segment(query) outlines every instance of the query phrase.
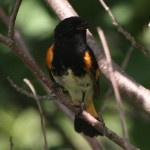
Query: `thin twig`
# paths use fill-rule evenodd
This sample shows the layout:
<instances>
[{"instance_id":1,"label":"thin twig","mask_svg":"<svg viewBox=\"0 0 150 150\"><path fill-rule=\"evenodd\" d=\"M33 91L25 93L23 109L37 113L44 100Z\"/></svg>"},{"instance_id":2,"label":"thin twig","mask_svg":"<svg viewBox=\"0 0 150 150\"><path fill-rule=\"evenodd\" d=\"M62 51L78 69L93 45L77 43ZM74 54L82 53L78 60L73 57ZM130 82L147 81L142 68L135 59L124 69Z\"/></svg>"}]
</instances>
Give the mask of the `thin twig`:
<instances>
[{"instance_id":1,"label":"thin twig","mask_svg":"<svg viewBox=\"0 0 150 150\"><path fill-rule=\"evenodd\" d=\"M7 77L8 80L13 88L15 88L18 92L27 96L27 97L34 98L35 97L34 94L29 92L25 90L14 82L10 77ZM39 100L43 99L50 100L56 100L56 97L51 95L47 96L47 95L42 96L38 95L37 96Z\"/></svg>"},{"instance_id":2,"label":"thin twig","mask_svg":"<svg viewBox=\"0 0 150 150\"><path fill-rule=\"evenodd\" d=\"M11 135L9 140L10 146L10 150L13 150L13 144L14 146L13 142L12 137Z\"/></svg>"},{"instance_id":3,"label":"thin twig","mask_svg":"<svg viewBox=\"0 0 150 150\"><path fill-rule=\"evenodd\" d=\"M121 99L121 97L119 91L118 86L116 82L115 78L113 74L114 74L114 70L112 66L112 63L110 54L107 42L103 32L100 28L97 28L99 36L101 40L104 50L106 58L108 64L108 68L110 76L113 89L116 99L116 101L118 105L118 110L120 117L121 125L123 133L124 140L125 138L128 142L128 134L126 125L125 116L123 105ZM127 144L127 148L128 150L128 146Z\"/></svg>"},{"instance_id":4,"label":"thin twig","mask_svg":"<svg viewBox=\"0 0 150 150\"><path fill-rule=\"evenodd\" d=\"M105 94L103 98L104 103L103 104L99 110L99 112L102 112L102 114L105 110L107 103L108 102L111 95L113 94L112 87L110 86Z\"/></svg>"},{"instance_id":5,"label":"thin twig","mask_svg":"<svg viewBox=\"0 0 150 150\"><path fill-rule=\"evenodd\" d=\"M122 63L121 67L125 70L125 68L126 68L130 58L132 54L134 49L132 45L128 50L126 54Z\"/></svg>"},{"instance_id":6,"label":"thin twig","mask_svg":"<svg viewBox=\"0 0 150 150\"><path fill-rule=\"evenodd\" d=\"M121 66L123 70L124 69L125 70L129 61L129 59L130 59L134 49L133 46L130 46L130 47L127 52L125 56ZM101 113L102 112L104 112L106 104L107 103L109 98L112 94L112 89L110 86L109 88L105 95L104 96L103 100L104 100L103 106L100 108Z\"/></svg>"},{"instance_id":7,"label":"thin twig","mask_svg":"<svg viewBox=\"0 0 150 150\"><path fill-rule=\"evenodd\" d=\"M28 55L28 57L31 57L31 55L28 50L27 46L24 41L22 37L20 32L15 28L15 36L14 34L15 39L18 43L20 46L21 44L22 50L26 52L26 55ZM2 21L6 26L7 27L9 27L10 18L4 11L0 6L0 18Z\"/></svg>"},{"instance_id":8,"label":"thin twig","mask_svg":"<svg viewBox=\"0 0 150 150\"><path fill-rule=\"evenodd\" d=\"M35 101L36 100L38 107L41 121L41 125L44 141L44 149L47 150L48 150L47 140L45 128L44 118L42 108L36 93L35 89L31 83L28 79L27 79L22 80L26 83L32 92L34 96Z\"/></svg>"},{"instance_id":9,"label":"thin twig","mask_svg":"<svg viewBox=\"0 0 150 150\"><path fill-rule=\"evenodd\" d=\"M134 37L122 27L114 16L110 9L106 4L104 1L105 0L99 0L101 4L106 11L110 17L112 21L112 24L117 27L118 31L123 34L126 38L127 39L133 44L131 45L138 49L142 51L145 55L150 56L150 51L136 41Z\"/></svg>"},{"instance_id":10,"label":"thin twig","mask_svg":"<svg viewBox=\"0 0 150 150\"><path fill-rule=\"evenodd\" d=\"M13 8L12 14L11 14L9 26L8 33L8 37L12 39L14 38L14 29L16 17L18 13L22 0L16 0L15 4Z\"/></svg>"}]
</instances>

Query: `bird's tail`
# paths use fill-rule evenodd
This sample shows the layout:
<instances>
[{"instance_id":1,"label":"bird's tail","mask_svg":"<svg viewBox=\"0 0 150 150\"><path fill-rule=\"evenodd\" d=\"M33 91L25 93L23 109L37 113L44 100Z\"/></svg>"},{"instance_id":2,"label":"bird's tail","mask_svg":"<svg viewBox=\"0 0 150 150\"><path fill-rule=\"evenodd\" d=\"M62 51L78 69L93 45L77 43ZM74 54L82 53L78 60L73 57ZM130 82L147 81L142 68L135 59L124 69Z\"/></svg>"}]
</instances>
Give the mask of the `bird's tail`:
<instances>
[{"instance_id":1,"label":"bird's tail","mask_svg":"<svg viewBox=\"0 0 150 150\"><path fill-rule=\"evenodd\" d=\"M86 135L90 137L92 137L100 135L102 136L103 134L99 132L92 126L87 122L81 118L77 115L75 115L74 126L76 132L80 133L84 133ZM93 104L93 101L91 101L88 106L85 107L85 111L86 111L91 114L91 115L97 119L98 119L98 115Z\"/></svg>"}]
</instances>

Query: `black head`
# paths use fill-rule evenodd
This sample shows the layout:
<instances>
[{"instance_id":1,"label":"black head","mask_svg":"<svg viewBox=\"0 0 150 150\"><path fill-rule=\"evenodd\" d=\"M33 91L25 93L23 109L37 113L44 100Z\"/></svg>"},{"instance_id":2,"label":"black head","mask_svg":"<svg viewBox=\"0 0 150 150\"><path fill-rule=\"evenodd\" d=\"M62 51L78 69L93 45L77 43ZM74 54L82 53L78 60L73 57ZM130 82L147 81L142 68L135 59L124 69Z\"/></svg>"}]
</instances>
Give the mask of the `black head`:
<instances>
[{"instance_id":1,"label":"black head","mask_svg":"<svg viewBox=\"0 0 150 150\"><path fill-rule=\"evenodd\" d=\"M66 36L71 38L74 35L81 33L86 33L86 29L88 28L88 23L83 20L79 17L75 16L71 17L70 17L63 20L56 26L55 31L55 39L58 38L64 38L62 37Z\"/></svg>"}]
</instances>

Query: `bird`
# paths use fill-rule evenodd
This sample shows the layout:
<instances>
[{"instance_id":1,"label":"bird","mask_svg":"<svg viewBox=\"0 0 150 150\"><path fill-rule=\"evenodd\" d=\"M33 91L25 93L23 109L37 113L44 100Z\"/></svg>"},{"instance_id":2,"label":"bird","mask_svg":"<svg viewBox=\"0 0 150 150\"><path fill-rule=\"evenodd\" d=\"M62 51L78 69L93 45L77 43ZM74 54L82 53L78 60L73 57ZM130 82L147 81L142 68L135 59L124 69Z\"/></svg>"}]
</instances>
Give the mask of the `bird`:
<instances>
[{"instance_id":1,"label":"bird","mask_svg":"<svg viewBox=\"0 0 150 150\"><path fill-rule=\"evenodd\" d=\"M99 83L100 73L97 62L91 48L87 44L86 34L89 24L80 17L76 16L65 18L65 19L59 22L54 31L54 40L52 44L48 49L46 55L46 65L50 75L50 78L62 88L65 93L67 93L70 98L76 106L81 106L81 110L85 110L91 115L99 121L99 117L94 105L94 100L99 100L100 92L100 87ZM82 119L81 115L76 114L74 120L74 128L76 132L85 134L86 136L93 137L104 134L99 132L91 125L89 123Z\"/></svg>"}]
</instances>

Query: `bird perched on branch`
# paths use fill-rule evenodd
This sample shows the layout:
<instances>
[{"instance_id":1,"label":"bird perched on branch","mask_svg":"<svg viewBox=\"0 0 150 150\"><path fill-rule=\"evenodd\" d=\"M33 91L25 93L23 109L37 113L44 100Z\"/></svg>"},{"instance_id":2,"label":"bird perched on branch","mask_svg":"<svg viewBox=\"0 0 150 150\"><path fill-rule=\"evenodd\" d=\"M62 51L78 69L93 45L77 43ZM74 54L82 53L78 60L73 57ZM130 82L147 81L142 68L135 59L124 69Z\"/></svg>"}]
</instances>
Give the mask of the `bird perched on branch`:
<instances>
[{"instance_id":1,"label":"bird perched on branch","mask_svg":"<svg viewBox=\"0 0 150 150\"><path fill-rule=\"evenodd\" d=\"M50 73L50 77L63 88L63 90L67 92L74 103L79 106L90 114L98 120L98 115L93 104L93 100L99 99L99 78L100 74L96 60L92 51L87 44L86 39L86 29L88 28L88 24L83 20L80 17L74 16L65 19L58 24L55 29L54 38L54 42L48 50L46 57L46 64L48 69ZM102 135L102 133L100 133L92 126L87 122L81 118L81 116L77 114L74 121L74 127L77 132L81 133L81 132L88 136L92 137Z\"/></svg>"}]
</instances>

